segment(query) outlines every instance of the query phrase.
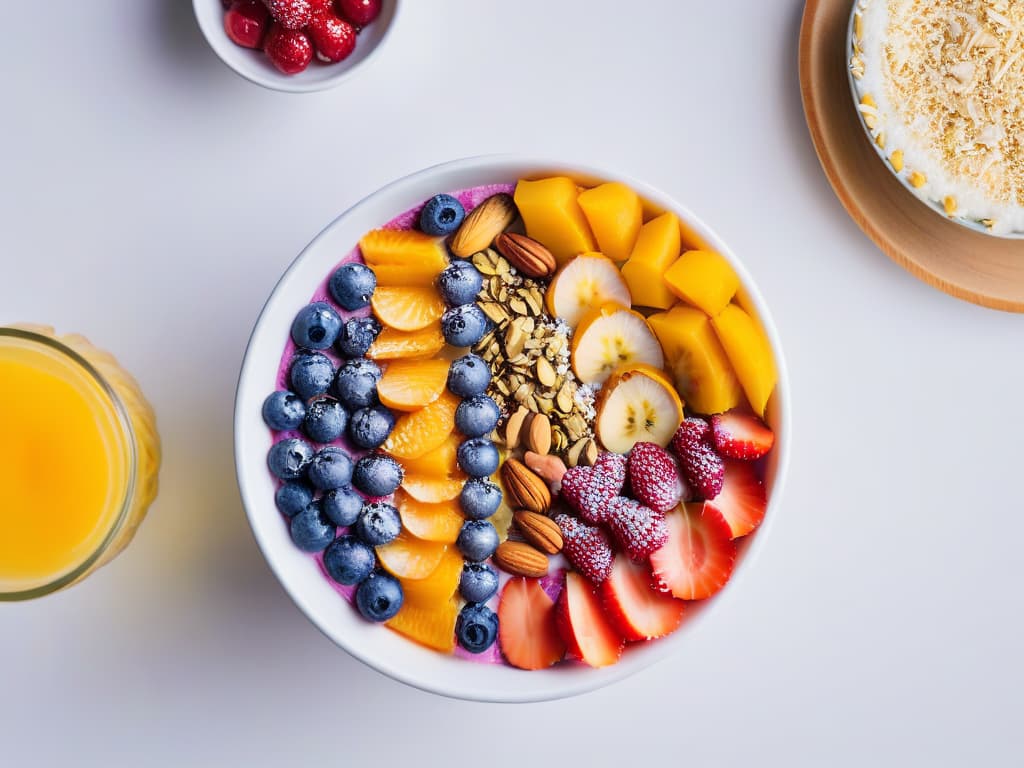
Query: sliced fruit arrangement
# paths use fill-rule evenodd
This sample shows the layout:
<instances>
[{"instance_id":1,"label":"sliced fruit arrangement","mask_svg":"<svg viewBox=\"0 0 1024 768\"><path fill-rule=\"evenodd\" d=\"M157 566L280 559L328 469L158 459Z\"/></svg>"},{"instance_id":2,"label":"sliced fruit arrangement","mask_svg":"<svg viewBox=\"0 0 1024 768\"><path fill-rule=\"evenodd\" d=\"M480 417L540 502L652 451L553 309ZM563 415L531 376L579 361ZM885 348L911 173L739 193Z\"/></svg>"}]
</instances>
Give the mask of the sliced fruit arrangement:
<instances>
[{"instance_id":1,"label":"sliced fruit arrangement","mask_svg":"<svg viewBox=\"0 0 1024 768\"><path fill-rule=\"evenodd\" d=\"M431 649L536 671L569 659L597 667L614 664L629 645L666 636L683 624L691 602L712 597L729 581L739 550L737 540L754 532L767 514L766 465L775 444L769 406L777 375L772 348L727 257L710 249L699 233L671 212L649 213L635 191L616 181L584 189L565 176L437 196L380 229L368 232L327 281L327 295L298 310L291 329L292 344L277 390L264 403L264 418L276 435L267 464L280 483L275 499L297 546L320 557L330 579L355 588L353 602L360 613Z\"/></svg>"}]
</instances>

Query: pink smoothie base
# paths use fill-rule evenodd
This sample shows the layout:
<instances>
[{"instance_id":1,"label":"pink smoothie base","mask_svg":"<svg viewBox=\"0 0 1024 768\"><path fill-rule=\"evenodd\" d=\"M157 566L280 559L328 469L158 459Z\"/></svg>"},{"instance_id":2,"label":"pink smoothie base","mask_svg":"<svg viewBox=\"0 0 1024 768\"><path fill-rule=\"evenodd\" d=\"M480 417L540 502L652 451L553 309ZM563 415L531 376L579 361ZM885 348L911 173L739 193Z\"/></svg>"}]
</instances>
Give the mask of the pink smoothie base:
<instances>
[{"instance_id":1,"label":"pink smoothie base","mask_svg":"<svg viewBox=\"0 0 1024 768\"><path fill-rule=\"evenodd\" d=\"M369 308L351 312L346 311L334 304L327 287L330 277L340 265L353 261L362 263L363 259L358 246L340 260L327 274L311 296L310 302L322 301L330 303L339 313L343 319L368 315ZM485 199L499 193L512 194L515 184L498 184L477 187L449 193L456 197L468 212ZM288 372L297 347L288 335L286 339L275 383L276 389L289 389ZM457 645L453 655L480 663L507 664L501 655L497 641L488 650L480 654L471 654ZM415 228L423 205L419 205L399 215L384 225L384 229L407 230ZM557 601L564 584L564 570L558 568L540 581L542 587L553 601ZM339 584L329 577L324 567L322 552L312 556L327 580L346 601L353 603L355 587ZM343 438L331 443L344 449L355 461L367 452L353 447ZM275 432L274 441L294 437L307 438L297 431ZM341 361L333 349L321 350L337 367ZM500 589L489 602L494 609ZM508 578L506 574L501 574L502 586ZM340 529L339 534L345 533L348 529ZM287 518L282 516L283 523L287 524Z\"/></svg>"}]
</instances>

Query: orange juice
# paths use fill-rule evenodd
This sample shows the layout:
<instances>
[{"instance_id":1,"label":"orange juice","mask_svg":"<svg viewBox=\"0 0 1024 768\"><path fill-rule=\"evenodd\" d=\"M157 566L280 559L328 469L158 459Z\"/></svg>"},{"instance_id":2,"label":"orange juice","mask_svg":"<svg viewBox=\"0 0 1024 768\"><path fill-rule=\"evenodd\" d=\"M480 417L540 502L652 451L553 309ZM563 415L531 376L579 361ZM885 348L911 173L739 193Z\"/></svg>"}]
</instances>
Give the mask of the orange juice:
<instances>
[{"instance_id":1,"label":"orange juice","mask_svg":"<svg viewBox=\"0 0 1024 768\"><path fill-rule=\"evenodd\" d=\"M25 326L0 329L0 600L39 596L77 581L114 556L127 544L155 495L159 445L153 413L134 380L112 358L79 336L56 337L48 327Z\"/></svg>"}]
</instances>

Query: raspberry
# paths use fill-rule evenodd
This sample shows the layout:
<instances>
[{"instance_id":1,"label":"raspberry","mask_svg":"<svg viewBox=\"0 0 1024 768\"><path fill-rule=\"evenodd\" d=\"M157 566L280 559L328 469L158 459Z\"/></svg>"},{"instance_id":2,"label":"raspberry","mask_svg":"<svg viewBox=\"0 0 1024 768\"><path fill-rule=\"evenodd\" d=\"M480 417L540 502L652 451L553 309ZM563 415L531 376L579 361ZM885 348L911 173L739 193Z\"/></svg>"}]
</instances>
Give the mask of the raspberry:
<instances>
[{"instance_id":1,"label":"raspberry","mask_svg":"<svg viewBox=\"0 0 1024 768\"><path fill-rule=\"evenodd\" d=\"M646 560L651 554L665 544L668 538L668 528L664 515L649 508L634 500L618 497L605 505L608 525L628 556L633 560L639 562Z\"/></svg>"},{"instance_id":2,"label":"raspberry","mask_svg":"<svg viewBox=\"0 0 1024 768\"><path fill-rule=\"evenodd\" d=\"M724 462L714 449L711 426L702 419L691 417L683 421L671 442L671 447L679 459L683 477L686 482L702 499L709 500L715 498L722 490L724 479Z\"/></svg>"},{"instance_id":3,"label":"raspberry","mask_svg":"<svg viewBox=\"0 0 1024 768\"><path fill-rule=\"evenodd\" d=\"M577 466L567 470L562 479L560 492L563 499L588 523L597 524L603 521L604 517L603 509L608 500L616 496L621 488L621 483L616 484L613 476L594 467Z\"/></svg>"},{"instance_id":4,"label":"raspberry","mask_svg":"<svg viewBox=\"0 0 1024 768\"><path fill-rule=\"evenodd\" d=\"M612 478L613 483L617 486L616 493L621 493L627 477L627 462L626 457L620 454L612 452L606 452L601 454L593 465L596 470L606 473Z\"/></svg>"},{"instance_id":5,"label":"raspberry","mask_svg":"<svg viewBox=\"0 0 1024 768\"><path fill-rule=\"evenodd\" d=\"M554 518L563 535L563 552L572 564L588 579L595 584L600 584L610 575L614 556L606 533L599 528L591 526L566 514L559 514Z\"/></svg>"},{"instance_id":6,"label":"raspberry","mask_svg":"<svg viewBox=\"0 0 1024 768\"><path fill-rule=\"evenodd\" d=\"M312 15L312 6L310 0L263 0L274 19L286 29L293 30L300 30L309 23Z\"/></svg>"},{"instance_id":7,"label":"raspberry","mask_svg":"<svg viewBox=\"0 0 1024 768\"><path fill-rule=\"evenodd\" d=\"M663 513L672 509L679 503L683 490L677 466L671 455L661 447L651 442L637 442L629 455L628 466L629 478L633 496L641 502L657 512Z\"/></svg>"}]
</instances>

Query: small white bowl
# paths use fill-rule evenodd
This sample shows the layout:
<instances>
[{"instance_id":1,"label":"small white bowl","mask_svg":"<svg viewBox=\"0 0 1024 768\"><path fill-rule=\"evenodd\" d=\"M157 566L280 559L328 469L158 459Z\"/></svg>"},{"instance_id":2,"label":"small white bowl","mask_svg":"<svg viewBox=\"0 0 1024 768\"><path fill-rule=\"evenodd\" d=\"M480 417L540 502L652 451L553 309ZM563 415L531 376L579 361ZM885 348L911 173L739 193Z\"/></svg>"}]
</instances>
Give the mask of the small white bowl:
<instances>
[{"instance_id":1,"label":"small white bowl","mask_svg":"<svg viewBox=\"0 0 1024 768\"><path fill-rule=\"evenodd\" d=\"M277 70L261 50L248 49L238 45L229 38L224 28L225 9L221 0L193 0L194 12L201 30L212 49L225 64L247 80L272 90L296 93L308 93L332 88L356 73L359 68L374 57L389 37L403 0L383 0L381 14L359 34L354 52L342 62L326 64L314 59L306 70L295 75L286 75Z\"/></svg>"},{"instance_id":2,"label":"small white bowl","mask_svg":"<svg viewBox=\"0 0 1024 768\"><path fill-rule=\"evenodd\" d=\"M290 266L276 286L254 328L240 373L235 412L235 451L237 479L253 533L272 570L299 607L324 634L355 657L388 676L424 690L469 700L507 702L539 701L575 695L620 680L680 649L711 609L727 600L747 571L779 509L790 446L789 384L777 332L764 302L745 268L724 243L685 207L643 183L585 166L511 156L487 156L460 160L430 168L393 183L364 199L325 228ZM366 231L372 230L437 193L549 175L569 175L585 185L614 180L630 185L644 198L650 210L672 210L729 260L741 279L744 306L759 316L772 345L779 371L777 389L770 402L767 417L777 436L766 474L769 502L766 518L760 529L743 540L733 578L720 595L693 607L688 621L675 633L657 641L629 646L617 664L600 670L569 663L541 671L523 671L506 666L476 663L423 648L398 634L368 622L335 591L312 557L295 548L274 502L275 481L267 469L266 456L273 440L261 417L261 402L274 388L279 364L295 311L308 302L316 287Z\"/></svg>"}]
</instances>

